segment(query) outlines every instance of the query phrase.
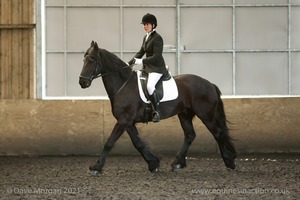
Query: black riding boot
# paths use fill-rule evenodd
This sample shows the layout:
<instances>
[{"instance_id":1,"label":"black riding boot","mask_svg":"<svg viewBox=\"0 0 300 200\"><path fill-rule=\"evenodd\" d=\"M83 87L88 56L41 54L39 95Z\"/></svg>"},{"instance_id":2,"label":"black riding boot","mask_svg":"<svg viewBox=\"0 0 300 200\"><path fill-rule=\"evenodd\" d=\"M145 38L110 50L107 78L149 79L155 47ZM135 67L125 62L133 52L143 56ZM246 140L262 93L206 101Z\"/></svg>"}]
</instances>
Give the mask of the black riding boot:
<instances>
[{"instance_id":1,"label":"black riding boot","mask_svg":"<svg viewBox=\"0 0 300 200\"><path fill-rule=\"evenodd\" d=\"M150 100L152 104L153 112L153 120L151 121L155 122L159 122L160 121L159 106L159 98L155 90L151 96L150 94Z\"/></svg>"}]
</instances>

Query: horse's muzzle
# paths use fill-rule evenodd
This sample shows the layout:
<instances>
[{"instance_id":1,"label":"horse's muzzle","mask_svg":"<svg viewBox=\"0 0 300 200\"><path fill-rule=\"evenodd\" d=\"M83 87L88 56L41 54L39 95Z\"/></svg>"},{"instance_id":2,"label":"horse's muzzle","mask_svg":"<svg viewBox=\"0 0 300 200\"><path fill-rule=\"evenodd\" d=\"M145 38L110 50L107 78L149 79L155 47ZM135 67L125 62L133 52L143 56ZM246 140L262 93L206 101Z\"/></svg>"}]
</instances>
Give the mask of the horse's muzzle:
<instances>
[{"instance_id":1,"label":"horse's muzzle","mask_svg":"<svg viewBox=\"0 0 300 200\"><path fill-rule=\"evenodd\" d=\"M79 83L82 89L83 88L84 89L89 87L91 84L91 80L85 79L80 77L79 79Z\"/></svg>"}]
</instances>

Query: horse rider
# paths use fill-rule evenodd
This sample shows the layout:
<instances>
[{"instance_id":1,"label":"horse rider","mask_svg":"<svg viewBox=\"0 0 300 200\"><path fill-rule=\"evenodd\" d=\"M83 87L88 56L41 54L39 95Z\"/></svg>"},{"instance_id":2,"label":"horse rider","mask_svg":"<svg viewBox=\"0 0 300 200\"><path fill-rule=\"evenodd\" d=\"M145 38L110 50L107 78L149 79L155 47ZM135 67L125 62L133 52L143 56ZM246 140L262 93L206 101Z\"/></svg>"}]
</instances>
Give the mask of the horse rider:
<instances>
[{"instance_id":1,"label":"horse rider","mask_svg":"<svg viewBox=\"0 0 300 200\"><path fill-rule=\"evenodd\" d=\"M147 13L147 14L143 16L141 24L143 24L146 35L144 36L142 45L140 49L132 59L128 63L129 65L138 64L136 65L143 64L143 69L148 75L147 90L149 95L153 110L153 122L160 122L159 103L159 98L157 93L155 87L157 83L160 79L163 74L167 72L164 59L162 55L163 49L163 40L161 36L156 32L157 22L156 17L152 14ZM146 53L146 58L142 58Z\"/></svg>"}]
</instances>

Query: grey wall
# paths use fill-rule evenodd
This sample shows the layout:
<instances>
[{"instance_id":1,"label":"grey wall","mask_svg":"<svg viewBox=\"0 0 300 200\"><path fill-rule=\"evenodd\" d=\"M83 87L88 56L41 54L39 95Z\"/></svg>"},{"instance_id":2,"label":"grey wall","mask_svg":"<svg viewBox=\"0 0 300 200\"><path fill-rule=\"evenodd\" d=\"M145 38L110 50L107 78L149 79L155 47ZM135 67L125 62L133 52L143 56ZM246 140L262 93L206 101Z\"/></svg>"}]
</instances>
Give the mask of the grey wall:
<instances>
[{"instance_id":1,"label":"grey wall","mask_svg":"<svg viewBox=\"0 0 300 200\"><path fill-rule=\"evenodd\" d=\"M199 75L217 84L225 95L300 95L300 89L300 20L300 0L270 0L266 1L242 0L177 0L154 1L138 0L116 0L112 1L80 0L45 0L45 51L46 59L44 83L45 96L51 97L76 96L82 97L91 96L107 96L100 81L87 90L81 90L78 85L78 76L82 67L83 52L88 48L91 40L97 41L101 47L113 52L125 61L129 60L140 47L144 33L143 28L140 24L142 16L149 11L158 17L158 26L157 31L163 36L165 46L164 55L173 75L185 73L191 73Z\"/></svg>"}]
</instances>

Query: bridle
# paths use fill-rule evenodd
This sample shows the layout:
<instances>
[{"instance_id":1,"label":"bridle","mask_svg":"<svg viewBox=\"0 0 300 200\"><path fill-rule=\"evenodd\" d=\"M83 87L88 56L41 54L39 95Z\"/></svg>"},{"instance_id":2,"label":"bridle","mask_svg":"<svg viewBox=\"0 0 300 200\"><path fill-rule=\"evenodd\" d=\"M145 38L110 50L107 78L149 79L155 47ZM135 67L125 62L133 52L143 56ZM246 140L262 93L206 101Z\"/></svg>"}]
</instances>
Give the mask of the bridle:
<instances>
[{"instance_id":1,"label":"bridle","mask_svg":"<svg viewBox=\"0 0 300 200\"><path fill-rule=\"evenodd\" d=\"M102 74L101 75L100 69L102 68L102 64L100 59L99 61L97 58L96 62L96 66L95 69L93 73L90 77L85 77L87 76L80 75L79 78L91 81L94 79L96 79L103 76L107 75L110 73Z\"/></svg>"},{"instance_id":2,"label":"bridle","mask_svg":"<svg viewBox=\"0 0 300 200\"><path fill-rule=\"evenodd\" d=\"M80 74L79 78L82 79L86 80L91 81L100 77L101 77L111 74L109 73L102 74L100 71L101 70L103 66L101 61L102 60L98 58L94 60L96 60L96 66L93 73L90 77L84 76ZM130 65L125 66L127 67L123 67L123 69L128 68L132 68L132 67L134 64ZM125 82L127 83L130 77L129 77L127 81ZM98 51L98 56L100 56L99 53ZM86 53L85 57L87 55Z\"/></svg>"}]
</instances>

